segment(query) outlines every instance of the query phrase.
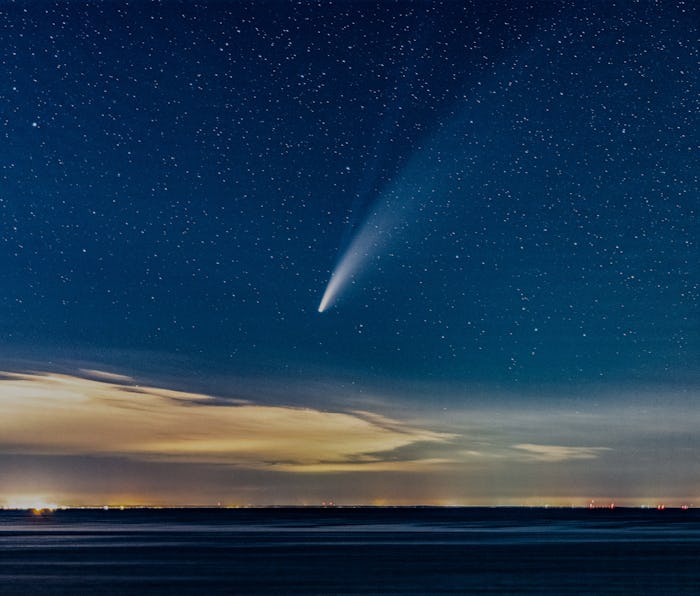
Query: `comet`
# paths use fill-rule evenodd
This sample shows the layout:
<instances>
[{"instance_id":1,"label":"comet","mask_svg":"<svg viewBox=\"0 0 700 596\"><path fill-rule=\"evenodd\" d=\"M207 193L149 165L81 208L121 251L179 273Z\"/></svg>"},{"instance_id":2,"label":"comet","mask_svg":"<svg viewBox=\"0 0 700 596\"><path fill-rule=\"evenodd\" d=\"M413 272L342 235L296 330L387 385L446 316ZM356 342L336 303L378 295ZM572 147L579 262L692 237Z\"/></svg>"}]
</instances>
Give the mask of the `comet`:
<instances>
[{"instance_id":1,"label":"comet","mask_svg":"<svg viewBox=\"0 0 700 596\"><path fill-rule=\"evenodd\" d=\"M352 227L349 227L341 245L346 247L338 260L329 280L317 311L322 313L333 304L342 290L354 281L365 261L378 252L387 239L387 227L391 207L385 202L378 201L380 207L374 209L352 237ZM380 127L374 151L375 157L367 166L360 181L356 199L350 211L353 215L358 211L358 207L370 198L374 187L379 181L383 152L382 147L386 144L391 133L397 126L401 105L393 104L384 117ZM352 238L348 244L348 237Z\"/></svg>"},{"instance_id":2,"label":"comet","mask_svg":"<svg viewBox=\"0 0 700 596\"><path fill-rule=\"evenodd\" d=\"M356 281L371 262L379 257L381 251L402 234L408 226L409 216L415 206L416 193L399 193L394 190L385 194L379 204L364 221L338 260L327 284L318 308L318 313L323 313L334 305L342 292Z\"/></svg>"},{"instance_id":3,"label":"comet","mask_svg":"<svg viewBox=\"0 0 700 596\"><path fill-rule=\"evenodd\" d=\"M324 312L335 303L340 293L356 279L366 261L370 259L372 255L376 255L385 244L389 237L386 227L385 216L375 211L366 219L338 261L327 284L318 309L319 314Z\"/></svg>"},{"instance_id":4,"label":"comet","mask_svg":"<svg viewBox=\"0 0 700 596\"><path fill-rule=\"evenodd\" d=\"M395 244L409 229L417 241L421 238L412 228L420 221L426 221L420 210L430 203L436 208L450 191L459 191L462 187L460 181L465 179L474 162L474 151L471 144L474 112L461 112L442 125L427 143L409 158L399 173L387 186L376 201L376 205L358 228L351 240L339 257L329 279L318 307L318 312L322 313L334 306L343 292L357 281L360 277L390 244Z\"/></svg>"}]
</instances>

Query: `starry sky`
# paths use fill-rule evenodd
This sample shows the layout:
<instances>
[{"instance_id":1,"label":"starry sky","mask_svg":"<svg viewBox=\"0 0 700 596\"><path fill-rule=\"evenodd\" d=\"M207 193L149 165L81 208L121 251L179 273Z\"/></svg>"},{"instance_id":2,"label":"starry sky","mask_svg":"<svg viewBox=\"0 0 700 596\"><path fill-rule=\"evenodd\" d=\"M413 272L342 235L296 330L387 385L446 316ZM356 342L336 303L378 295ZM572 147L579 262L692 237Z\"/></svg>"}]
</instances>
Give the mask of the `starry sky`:
<instances>
[{"instance_id":1,"label":"starry sky","mask_svg":"<svg viewBox=\"0 0 700 596\"><path fill-rule=\"evenodd\" d=\"M331 499L344 504L578 504L595 499L629 504L700 502L700 453L699 174L700 91L698 9L694 2L614 1L468 2L3 2L0 6L0 371L0 506L43 500L68 504L315 504Z\"/></svg>"}]
</instances>

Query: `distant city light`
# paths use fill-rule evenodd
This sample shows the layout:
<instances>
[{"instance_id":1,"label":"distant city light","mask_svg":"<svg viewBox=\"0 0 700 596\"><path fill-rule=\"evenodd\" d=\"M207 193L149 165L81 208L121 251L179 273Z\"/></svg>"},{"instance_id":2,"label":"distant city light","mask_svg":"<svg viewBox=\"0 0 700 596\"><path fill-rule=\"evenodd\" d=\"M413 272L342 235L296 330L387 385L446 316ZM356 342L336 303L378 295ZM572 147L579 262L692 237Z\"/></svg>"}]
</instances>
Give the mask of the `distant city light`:
<instances>
[{"instance_id":1,"label":"distant city light","mask_svg":"<svg viewBox=\"0 0 700 596\"><path fill-rule=\"evenodd\" d=\"M45 499L37 497L22 497L18 497L7 499L4 509L25 510L30 510L37 514L48 512L63 508L59 505L45 500Z\"/></svg>"}]
</instances>

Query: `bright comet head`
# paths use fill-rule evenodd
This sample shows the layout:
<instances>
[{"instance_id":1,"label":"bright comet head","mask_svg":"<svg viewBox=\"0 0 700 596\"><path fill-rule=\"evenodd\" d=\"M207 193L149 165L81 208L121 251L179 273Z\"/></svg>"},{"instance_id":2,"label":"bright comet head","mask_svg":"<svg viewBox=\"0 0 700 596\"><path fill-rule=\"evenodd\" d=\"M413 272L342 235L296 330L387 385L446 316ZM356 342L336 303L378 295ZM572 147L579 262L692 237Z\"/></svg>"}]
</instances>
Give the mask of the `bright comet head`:
<instances>
[{"instance_id":1,"label":"bright comet head","mask_svg":"<svg viewBox=\"0 0 700 596\"><path fill-rule=\"evenodd\" d=\"M321 313L325 311L328 308L330 299L330 289L331 287L330 282L325 291L318 308L318 312Z\"/></svg>"}]
</instances>

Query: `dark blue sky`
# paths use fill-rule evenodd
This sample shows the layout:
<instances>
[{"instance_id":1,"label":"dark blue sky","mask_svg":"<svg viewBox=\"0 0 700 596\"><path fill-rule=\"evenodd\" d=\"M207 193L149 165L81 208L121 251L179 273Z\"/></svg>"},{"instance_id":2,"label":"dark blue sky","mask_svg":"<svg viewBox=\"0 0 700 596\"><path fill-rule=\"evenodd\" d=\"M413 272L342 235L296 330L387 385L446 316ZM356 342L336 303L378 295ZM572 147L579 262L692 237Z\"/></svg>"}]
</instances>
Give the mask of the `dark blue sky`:
<instances>
[{"instance_id":1,"label":"dark blue sky","mask_svg":"<svg viewBox=\"0 0 700 596\"><path fill-rule=\"evenodd\" d=\"M491 404L581 402L615 407L634 394L673 395L674 407L694 410L700 379L698 208L699 142L698 8L691 2L572 2L416 2L3 3L0 9L0 199L1 353L7 370L105 370L170 386L270 403L346 409L367 399L383 413L397 416L406 403L429 412ZM363 254L359 272L326 312L316 310L335 266L364 228L379 230L384 242Z\"/></svg>"}]
</instances>

